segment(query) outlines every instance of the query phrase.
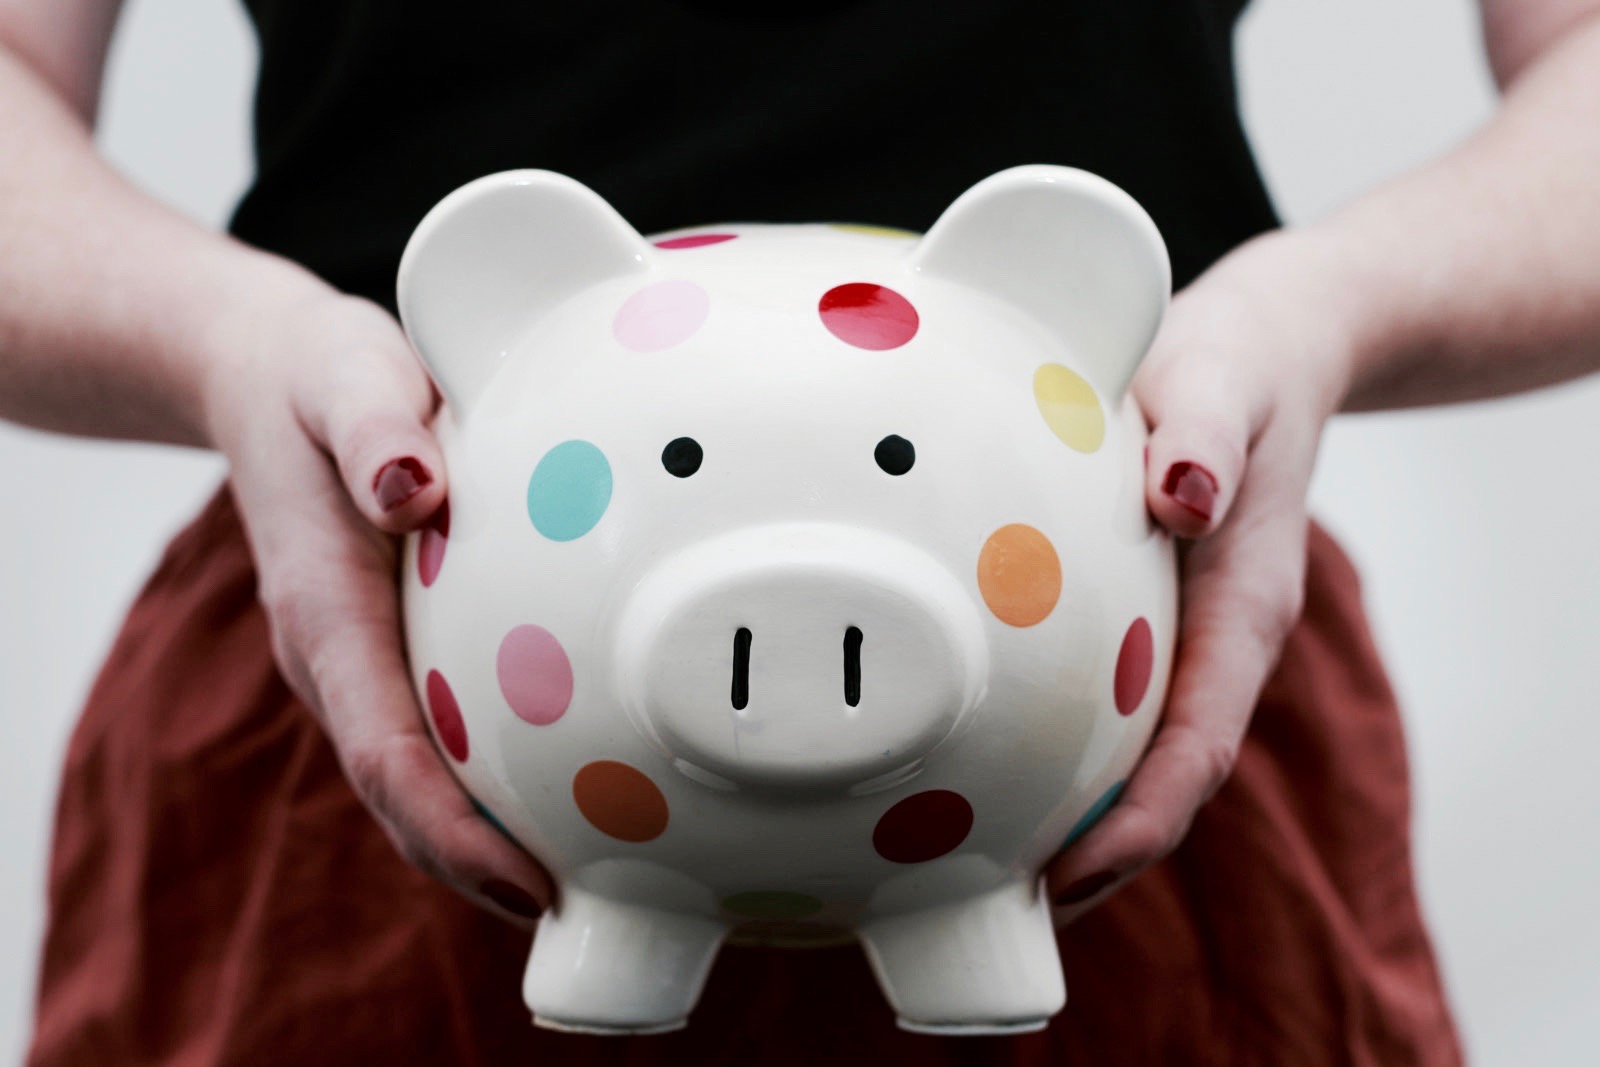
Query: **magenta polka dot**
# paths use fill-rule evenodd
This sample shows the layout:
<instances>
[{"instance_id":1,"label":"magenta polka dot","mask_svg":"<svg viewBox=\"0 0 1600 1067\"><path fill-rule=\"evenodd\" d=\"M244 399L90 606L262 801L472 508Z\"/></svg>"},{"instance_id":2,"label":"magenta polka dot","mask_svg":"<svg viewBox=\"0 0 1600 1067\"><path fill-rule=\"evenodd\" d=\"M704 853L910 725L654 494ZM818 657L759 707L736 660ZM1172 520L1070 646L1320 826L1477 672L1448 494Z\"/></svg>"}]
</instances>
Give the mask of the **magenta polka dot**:
<instances>
[{"instance_id":1,"label":"magenta polka dot","mask_svg":"<svg viewBox=\"0 0 1600 1067\"><path fill-rule=\"evenodd\" d=\"M879 854L892 862L909 864L929 861L951 852L964 841L973 824L974 816L970 803L958 793L948 790L929 790L907 797L898 802L879 819L873 835L873 844Z\"/></svg>"},{"instance_id":2,"label":"magenta polka dot","mask_svg":"<svg viewBox=\"0 0 1600 1067\"><path fill-rule=\"evenodd\" d=\"M561 644L548 630L534 625L521 625L510 630L502 641L497 655L497 676L503 696L517 717L536 725L545 725L555 722L568 710L574 690L574 679L570 662Z\"/></svg>"},{"instance_id":3,"label":"magenta polka dot","mask_svg":"<svg viewBox=\"0 0 1600 1067\"><path fill-rule=\"evenodd\" d=\"M1152 631L1146 619L1139 617L1131 624L1124 637L1116 665L1114 681L1114 696L1117 709L1121 715L1131 715L1140 705L1148 689L1152 674L1154 653Z\"/></svg>"},{"instance_id":4,"label":"magenta polka dot","mask_svg":"<svg viewBox=\"0 0 1600 1067\"><path fill-rule=\"evenodd\" d=\"M835 337L856 347L871 350L888 350L904 345L916 334L919 324L917 312L908 300L890 288L872 283L858 282L837 286L827 291L819 301L818 310L824 325Z\"/></svg>"},{"instance_id":5,"label":"magenta polka dot","mask_svg":"<svg viewBox=\"0 0 1600 1067\"><path fill-rule=\"evenodd\" d=\"M665 239L654 242L655 247L668 250L690 249L723 243L734 239L739 235L727 233L704 233Z\"/></svg>"},{"instance_id":6,"label":"magenta polka dot","mask_svg":"<svg viewBox=\"0 0 1600 1067\"><path fill-rule=\"evenodd\" d=\"M431 586L437 578L443 562L449 530L450 517L448 499L420 533L417 559L420 580L424 587Z\"/></svg>"},{"instance_id":7,"label":"magenta polka dot","mask_svg":"<svg viewBox=\"0 0 1600 1067\"><path fill-rule=\"evenodd\" d=\"M624 347L637 352L651 352L663 350L684 342L700 329L709 314L710 296L701 286L686 280L671 280L652 284L637 292L624 303L615 316L613 327L615 337Z\"/></svg>"},{"instance_id":8,"label":"magenta polka dot","mask_svg":"<svg viewBox=\"0 0 1600 1067\"><path fill-rule=\"evenodd\" d=\"M426 698L435 731L440 743L449 755L458 762L466 762L469 753L467 733L457 700L447 682L439 671L431 670L427 676L425 686Z\"/></svg>"}]
</instances>

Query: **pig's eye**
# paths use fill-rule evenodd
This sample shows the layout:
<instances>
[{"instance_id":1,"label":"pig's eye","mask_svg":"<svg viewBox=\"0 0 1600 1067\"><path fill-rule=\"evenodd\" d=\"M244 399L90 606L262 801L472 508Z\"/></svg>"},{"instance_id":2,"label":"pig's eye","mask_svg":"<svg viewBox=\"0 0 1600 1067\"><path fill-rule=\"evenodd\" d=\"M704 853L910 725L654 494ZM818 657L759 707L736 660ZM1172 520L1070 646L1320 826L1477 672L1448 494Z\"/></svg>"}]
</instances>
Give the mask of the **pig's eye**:
<instances>
[{"instance_id":1,"label":"pig's eye","mask_svg":"<svg viewBox=\"0 0 1600 1067\"><path fill-rule=\"evenodd\" d=\"M698 442L688 437L680 437L669 442L663 450L661 458L664 468L671 474L680 478L686 478L694 474L700 467L703 460L703 451Z\"/></svg>"},{"instance_id":2,"label":"pig's eye","mask_svg":"<svg viewBox=\"0 0 1600 1067\"><path fill-rule=\"evenodd\" d=\"M879 442L875 450L875 459L879 467L887 473L893 475L903 475L911 469L915 461L915 449L910 441L897 435L888 435Z\"/></svg>"}]
</instances>

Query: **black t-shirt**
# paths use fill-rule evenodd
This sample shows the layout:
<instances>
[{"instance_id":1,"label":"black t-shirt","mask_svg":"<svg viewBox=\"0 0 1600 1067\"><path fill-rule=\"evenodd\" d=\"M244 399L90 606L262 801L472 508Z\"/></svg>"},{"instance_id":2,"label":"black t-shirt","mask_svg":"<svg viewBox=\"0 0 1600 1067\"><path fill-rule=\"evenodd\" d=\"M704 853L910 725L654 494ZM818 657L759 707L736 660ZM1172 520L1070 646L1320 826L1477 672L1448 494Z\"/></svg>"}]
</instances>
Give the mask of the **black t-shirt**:
<instances>
[{"instance_id":1,"label":"black t-shirt","mask_svg":"<svg viewBox=\"0 0 1600 1067\"><path fill-rule=\"evenodd\" d=\"M1018 163L1047 162L1084 167L1123 186L1151 213L1169 244L1178 286L1245 238L1277 224L1238 120L1232 68L1231 30L1244 0L751 0L583 0L561 4L511 0L423 3L416 0L246 0L261 37L262 59L256 109L257 180L237 210L231 230L245 240L300 261L337 286L392 306L395 273L406 238L428 208L458 185L496 170L539 166L568 174L593 187L643 233L702 223L745 221L850 221L924 230L958 193L988 174Z\"/></svg>"}]
</instances>

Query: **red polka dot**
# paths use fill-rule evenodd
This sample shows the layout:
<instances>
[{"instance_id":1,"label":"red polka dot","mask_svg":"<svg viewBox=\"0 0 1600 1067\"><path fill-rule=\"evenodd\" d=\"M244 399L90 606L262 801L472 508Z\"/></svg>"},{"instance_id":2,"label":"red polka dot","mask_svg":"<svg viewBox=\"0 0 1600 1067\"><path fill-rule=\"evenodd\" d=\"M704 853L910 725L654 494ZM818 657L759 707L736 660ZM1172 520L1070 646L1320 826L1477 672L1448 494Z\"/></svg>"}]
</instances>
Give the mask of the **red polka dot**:
<instances>
[{"instance_id":1,"label":"red polka dot","mask_svg":"<svg viewBox=\"0 0 1600 1067\"><path fill-rule=\"evenodd\" d=\"M884 858L897 863L917 863L931 860L951 852L963 842L971 829L974 817L971 805L962 795L948 790L930 790L900 800L879 819L873 835L874 848Z\"/></svg>"},{"instance_id":2,"label":"red polka dot","mask_svg":"<svg viewBox=\"0 0 1600 1067\"><path fill-rule=\"evenodd\" d=\"M424 587L431 586L437 578L443 562L449 530L450 518L448 499L420 533L417 558L420 579Z\"/></svg>"},{"instance_id":3,"label":"red polka dot","mask_svg":"<svg viewBox=\"0 0 1600 1067\"><path fill-rule=\"evenodd\" d=\"M718 244L733 240L738 234L714 233L689 235L661 240L654 242L655 247L668 250L688 249Z\"/></svg>"},{"instance_id":4,"label":"red polka dot","mask_svg":"<svg viewBox=\"0 0 1600 1067\"><path fill-rule=\"evenodd\" d=\"M466 762L469 753L466 728L456 698L440 671L431 670L426 678L426 698L438 739L450 756L459 762Z\"/></svg>"},{"instance_id":5,"label":"red polka dot","mask_svg":"<svg viewBox=\"0 0 1600 1067\"><path fill-rule=\"evenodd\" d=\"M1140 705L1148 689L1152 674L1154 653L1152 631L1147 621L1140 616L1131 624L1122 642L1115 671L1114 694L1117 710L1123 715L1131 715Z\"/></svg>"},{"instance_id":6,"label":"red polka dot","mask_svg":"<svg viewBox=\"0 0 1600 1067\"><path fill-rule=\"evenodd\" d=\"M837 286L827 291L819 301L819 313L826 328L839 339L858 348L873 350L888 350L904 345L916 334L919 323L917 312L908 300L892 289L872 283L858 282Z\"/></svg>"}]
</instances>

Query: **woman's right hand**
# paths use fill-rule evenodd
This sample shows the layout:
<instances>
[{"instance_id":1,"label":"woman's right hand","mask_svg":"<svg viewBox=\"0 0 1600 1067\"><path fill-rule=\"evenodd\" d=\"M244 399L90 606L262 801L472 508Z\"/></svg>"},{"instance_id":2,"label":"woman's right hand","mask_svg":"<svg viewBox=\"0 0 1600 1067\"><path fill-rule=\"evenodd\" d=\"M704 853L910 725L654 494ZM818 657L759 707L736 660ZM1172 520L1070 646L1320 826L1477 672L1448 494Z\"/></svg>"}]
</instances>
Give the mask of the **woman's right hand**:
<instances>
[{"instance_id":1,"label":"woman's right hand","mask_svg":"<svg viewBox=\"0 0 1600 1067\"><path fill-rule=\"evenodd\" d=\"M367 301L343 295L294 272L280 293L260 293L214 317L201 400L210 438L229 459L233 489L255 558L276 660L288 683L323 725L357 794L406 860L526 928L552 900L553 885L543 868L478 814L448 769L427 732L403 654L397 580L398 536L423 526L447 499L443 460L429 426L435 403L432 386L399 326L386 311Z\"/></svg>"}]
</instances>

